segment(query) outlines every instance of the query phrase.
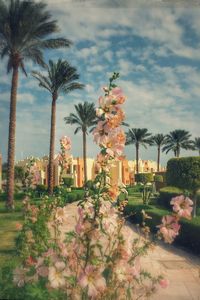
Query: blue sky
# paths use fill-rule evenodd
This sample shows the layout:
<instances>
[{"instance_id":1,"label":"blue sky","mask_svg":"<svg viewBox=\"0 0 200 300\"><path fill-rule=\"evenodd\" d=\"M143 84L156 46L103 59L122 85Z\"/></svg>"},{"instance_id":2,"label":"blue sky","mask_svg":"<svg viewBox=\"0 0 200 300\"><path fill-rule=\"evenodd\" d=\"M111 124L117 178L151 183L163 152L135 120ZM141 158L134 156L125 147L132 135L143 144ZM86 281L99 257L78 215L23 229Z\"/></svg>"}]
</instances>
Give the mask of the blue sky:
<instances>
[{"instance_id":1,"label":"blue sky","mask_svg":"<svg viewBox=\"0 0 200 300\"><path fill-rule=\"evenodd\" d=\"M80 133L74 136L74 128L64 123L63 118L74 111L74 105L82 101L92 101L96 103L101 93L101 87L105 85L111 73L115 70L121 74L118 83L123 89L127 99L125 106L126 120L133 127L147 127L151 133L166 133L175 129L185 129L190 131L193 137L200 136L199 125L200 97L200 7L197 1L191 1L189 6L186 1L178 1L171 6L172 1L157 0L147 1L137 1L125 0L121 1L87 0L48 0L46 2L53 15L58 21L61 31L61 35L73 41L73 47L45 53L46 60L62 58L67 60L76 67L80 75L80 82L85 84L85 91L76 91L67 95L60 95L57 105L56 150L59 151L59 138L63 135L69 135L72 139L73 145L72 152L74 156L82 156L82 138ZM50 121L51 98L49 94L40 88L34 78L30 75L31 70L38 70L38 67L29 62L26 65L29 75L27 79L20 73L19 89L17 110L16 153L17 160L29 155L40 156L48 154ZM6 60L0 62L0 150L3 154L3 160L6 161L7 151L8 121L10 85L10 75L6 74ZM146 150L141 149L140 158L156 160L156 148L152 147ZM95 157L98 149L92 142L92 138L90 135L88 145L88 157ZM133 146L128 146L125 151L129 159L135 159L135 151ZM173 154L162 154L162 164L165 165L167 161ZM196 155L196 152L183 152L182 155Z\"/></svg>"}]
</instances>

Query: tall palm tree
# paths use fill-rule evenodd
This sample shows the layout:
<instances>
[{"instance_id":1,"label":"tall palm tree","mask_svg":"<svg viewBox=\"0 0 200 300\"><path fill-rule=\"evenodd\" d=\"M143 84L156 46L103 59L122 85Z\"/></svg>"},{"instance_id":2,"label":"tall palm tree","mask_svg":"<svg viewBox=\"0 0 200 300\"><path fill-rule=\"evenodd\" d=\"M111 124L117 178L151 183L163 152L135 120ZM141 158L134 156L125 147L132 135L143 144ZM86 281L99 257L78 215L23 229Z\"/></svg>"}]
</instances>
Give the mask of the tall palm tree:
<instances>
[{"instance_id":1,"label":"tall palm tree","mask_svg":"<svg viewBox=\"0 0 200 300\"><path fill-rule=\"evenodd\" d=\"M175 156L175 157L179 157L181 148L185 149L186 150L192 150L194 149L194 145L192 140L190 140L191 136L191 135L188 131L179 129L172 131L168 134L166 136L166 140L165 145L162 150L164 152L168 153L169 151L173 151Z\"/></svg>"},{"instance_id":2,"label":"tall palm tree","mask_svg":"<svg viewBox=\"0 0 200 300\"><path fill-rule=\"evenodd\" d=\"M87 182L87 159L86 161L87 155L87 142L86 137L88 133L88 129L93 126L96 125L97 121L96 112L94 103L90 103L86 101L86 102L75 105L75 109L76 113L70 113L70 115L69 116L64 118L66 124L77 125L78 125L74 133L78 133L81 129L82 132L83 138L83 150L84 170L84 182Z\"/></svg>"},{"instance_id":3,"label":"tall palm tree","mask_svg":"<svg viewBox=\"0 0 200 300\"><path fill-rule=\"evenodd\" d=\"M200 157L200 137L196 137L194 141L194 150L197 150L199 154Z\"/></svg>"},{"instance_id":4,"label":"tall palm tree","mask_svg":"<svg viewBox=\"0 0 200 300\"><path fill-rule=\"evenodd\" d=\"M46 5L42 2L38 2L23 0L0 0L0 52L1 58L8 57L7 70L8 72L12 71L12 77L10 101L9 131L8 146L8 162L7 185L7 207L12 208L14 207L14 202L13 198L14 192L14 174L15 144L16 116L17 92L18 85L19 71L20 69L26 76L25 63L28 60L41 65L44 65L43 54L43 50L47 48L49 49L53 49L61 47L67 47L71 44L69 40L62 38L50 38L50 35L58 31L57 21L51 19L51 14L46 9Z\"/></svg>"},{"instance_id":5,"label":"tall palm tree","mask_svg":"<svg viewBox=\"0 0 200 300\"><path fill-rule=\"evenodd\" d=\"M141 145L146 148L147 148L147 145L151 145L152 143L152 137L151 133L148 132L148 129L144 128L131 128L133 129L129 129L129 130L126 134L126 145L134 144L136 149L136 173L140 172L139 171L139 149L140 145Z\"/></svg>"},{"instance_id":6,"label":"tall palm tree","mask_svg":"<svg viewBox=\"0 0 200 300\"><path fill-rule=\"evenodd\" d=\"M39 86L45 89L50 93L52 98L51 115L51 119L50 142L49 159L48 182L48 190L50 196L53 192L53 180L54 176L53 165L54 160L55 140L56 113L56 103L59 96L62 93L66 94L77 89L81 89L85 86L76 81L79 79L79 75L77 72L76 68L72 67L67 61L59 59L56 63L49 59L49 65L45 67L47 74L46 76L39 72L32 72L32 74L39 82Z\"/></svg>"},{"instance_id":7,"label":"tall palm tree","mask_svg":"<svg viewBox=\"0 0 200 300\"><path fill-rule=\"evenodd\" d=\"M162 134L157 134L153 136L152 139L152 145L157 146L157 172L159 172L160 168L160 156L161 148L165 143L165 138L166 136Z\"/></svg>"}]
</instances>

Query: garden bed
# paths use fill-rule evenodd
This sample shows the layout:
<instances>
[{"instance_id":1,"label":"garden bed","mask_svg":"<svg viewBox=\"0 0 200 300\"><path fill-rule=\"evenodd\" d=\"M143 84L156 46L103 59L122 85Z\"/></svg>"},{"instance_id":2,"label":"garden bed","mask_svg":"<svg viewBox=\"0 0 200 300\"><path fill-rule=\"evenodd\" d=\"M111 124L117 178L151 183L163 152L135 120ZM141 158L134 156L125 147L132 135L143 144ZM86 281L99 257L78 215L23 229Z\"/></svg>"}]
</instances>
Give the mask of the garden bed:
<instances>
[{"instance_id":1,"label":"garden bed","mask_svg":"<svg viewBox=\"0 0 200 300\"><path fill-rule=\"evenodd\" d=\"M152 219L147 219L146 224L150 227L151 231L155 233L157 230L156 226L160 224L163 216L171 213L171 210L169 210L157 205L146 205L142 204L142 201L137 201L131 198L128 204L125 209L125 213L128 217L129 221L135 224L142 224L142 215L141 211L143 208L148 215L152 217ZM174 243L185 247L194 253L200 255L200 215L190 220L180 220L181 228L180 233L176 239Z\"/></svg>"}]
</instances>

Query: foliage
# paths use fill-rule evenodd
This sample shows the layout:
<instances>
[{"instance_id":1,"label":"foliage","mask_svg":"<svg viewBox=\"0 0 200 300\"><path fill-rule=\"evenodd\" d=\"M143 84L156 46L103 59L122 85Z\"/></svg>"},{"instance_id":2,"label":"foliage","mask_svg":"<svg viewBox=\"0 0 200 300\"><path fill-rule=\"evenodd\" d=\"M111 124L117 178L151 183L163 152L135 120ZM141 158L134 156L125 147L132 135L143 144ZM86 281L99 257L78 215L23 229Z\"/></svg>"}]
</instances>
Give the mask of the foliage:
<instances>
[{"instance_id":1,"label":"foliage","mask_svg":"<svg viewBox=\"0 0 200 300\"><path fill-rule=\"evenodd\" d=\"M0 53L2 57L8 56L7 70L10 71L17 64L22 70L26 74L24 63L24 61L28 59L37 64L44 65L43 52L44 49L53 49L63 47L67 47L72 43L68 40L63 38L51 38L50 35L58 31L57 21L53 20L51 14L46 10L46 6L43 2L25 1L19 1L15 0L13 1L1 1L0 10L0 30L1 44Z\"/></svg>"},{"instance_id":2,"label":"foliage","mask_svg":"<svg viewBox=\"0 0 200 300\"><path fill-rule=\"evenodd\" d=\"M200 137L196 137L194 141L194 150L197 150L200 156Z\"/></svg>"},{"instance_id":3,"label":"foliage","mask_svg":"<svg viewBox=\"0 0 200 300\"><path fill-rule=\"evenodd\" d=\"M160 194L158 200L158 204L167 208L171 208L170 202L172 198L180 195L183 194L183 190L179 188L172 186L168 186L160 189Z\"/></svg>"},{"instance_id":4,"label":"foliage","mask_svg":"<svg viewBox=\"0 0 200 300\"><path fill-rule=\"evenodd\" d=\"M45 185L41 184L40 184L36 186L35 191L36 195L38 195L40 197L44 196L47 192L47 187Z\"/></svg>"},{"instance_id":5,"label":"foliage","mask_svg":"<svg viewBox=\"0 0 200 300\"><path fill-rule=\"evenodd\" d=\"M49 60L49 64L44 66L44 68L46 71L46 75L37 71L33 71L32 73L33 77L37 79L39 83L39 86L45 89L51 93L55 98L56 101L60 93L62 93L66 94L74 90L79 89L83 89L84 85L81 84L75 81L79 79L79 74L77 74L77 70L73 67L65 60L58 59L57 63L52 61L53 60Z\"/></svg>"},{"instance_id":6,"label":"foliage","mask_svg":"<svg viewBox=\"0 0 200 300\"><path fill-rule=\"evenodd\" d=\"M163 181L163 176L161 175L154 175L154 182L163 182L164 180Z\"/></svg>"},{"instance_id":7,"label":"foliage","mask_svg":"<svg viewBox=\"0 0 200 300\"><path fill-rule=\"evenodd\" d=\"M69 189L74 183L74 179L70 177L64 177L63 179L64 185L66 185Z\"/></svg>"},{"instance_id":8,"label":"foliage","mask_svg":"<svg viewBox=\"0 0 200 300\"><path fill-rule=\"evenodd\" d=\"M23 182L25 178L25 172L23 167L19 166L15 166L15 171L14 169L15 175L14 174L15 180L19 180L19 181Z\"/></svg>"},{"instance_id":9,"label":"foliage","mask_svg":"<svg viewBox=\"0 0 200 300\"><path fill-rule=\"evenodd\" d=\"M139 174L135 174L135 181L139 183L139 182L145 184L148 182L153 182L153 174L151 173L137 173Z\"/></svg>"},{"instance_id":10,"label":"foliage","mask_svg":"<svg viewBox=\"0 0 200 300\"><path fill-rule=\"evenodd\" d=\"M141 145L145 147L146 149L146 145L148 145L152 144L152 138L151 133L148 132L148 129L144 128L131 128L133 129L129 129L129 131L127 133L126 145L134 144L137 145Z\"/></svg>"},{"instance_id":11,"label":"foliage","mask_svg":"<svg viewBox=\"0 0 200 300\"><path fill-rule=\"evenodd\" d=\"M173 151L175 156L175 157L179 157L181 148L187 150L192 149L190 150L194 150L194 146L193 141L189 138L191 138L191 134L187 131L183 130L175 130L166 135L165 142L165 144L162 150L164 152L168 153L169 151Z\"/></svg>"},{"instance_id":12,"label":"foliage","mask_svg":"<svg viewBox=\"0 0 200 300\"><path fill-rule=\"evenodd\" d=\"M171 159L169 160L167 164L167 171L166 175L167 179L167 184L192 191L197 190L200 186L200 157L182 157L182 158L175 159L177 158Z\"/></svg>"},{"instance_id":13,"label":"foliage","mask_svg":"<svg viewBox=\"0 0 200 300\"><path fill-rule=\"evenodd\" d=\"M93 127L94 127L95 124L97 124L97 120L95 108L95 104L92 102L90 103L86 101L82 104L83 103L80 103L74 106L75 108L76 113L70 113L70 115L69 116L64 118L66 124L76 125L78 126L75 130L75 134L79 132L80 130L83 131L87 132L88 128Z\"/></svg>"},{"instance_id":14,"label":"foliage","mask_svg":"<svg viewBox=\"0 0 200 300\"><path fill-rule=\"evenodd\" d=\"M160 224L160 219L164 216L169 213L169 210L163 209L165 208L160 208L155 205L143 205L140 203L134 201L130 201L128 205L127 205L125 209L125 213L130 216L129 219L132 222L136 224L141 224L143 221L143 216L141 211L144 210L148 215L153 218L146 220L147 225L149 226L152 232L156 232L157 228L156 226ZM176 244L183 246L190 250L194 253L200 255L200 238L199 240L200 232L200 216L195 218L190 221L186 220L181 220L180 222L181 226L181 230L175 241Z\"/></svg>"}]
</instances>

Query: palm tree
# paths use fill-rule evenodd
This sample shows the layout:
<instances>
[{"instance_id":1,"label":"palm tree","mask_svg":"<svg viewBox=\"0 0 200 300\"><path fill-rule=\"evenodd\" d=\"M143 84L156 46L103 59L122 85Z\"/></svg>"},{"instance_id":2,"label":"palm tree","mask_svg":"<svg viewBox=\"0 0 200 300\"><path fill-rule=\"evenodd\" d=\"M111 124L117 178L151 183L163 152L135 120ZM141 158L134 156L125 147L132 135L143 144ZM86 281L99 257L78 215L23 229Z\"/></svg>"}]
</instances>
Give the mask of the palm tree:
<instances>
[{"instance_id":1,"label":"palm tree","mask_svg":"<svg viewBox=\"0 0 200 300\"><path fill-rule=\"evenodd\" d=\"M51 117L50 143L49 158L48 182L48 190L50 196L53 192L53 183L54 175L53 166L54 160L55 138L56 114L56 103L59 96L62 93L66 94L77 89L81 89L85 86L75 81L79 79L79 74L77 74L76 68L72 67L67 61L59 59L56 63L49 59L49 65L44 68L48 71L46 76L39 72L32 72L32 74L39 82L39 86L45 89L50 93L52 98Z\"/></svg>"},{"instance_id":2,"label":"palm tree","mask_svg":"<svg viewBox=\"0 0 200 300\"><path fill-rule=\"evenodd\" d=\"M49 49L53 49L61 47L67 47L71 44L69 40L62 38L50 38L50 35L58 31L57 21L51 19L51 14L46 9L46 5L42 2L38 2L23 0L0 0L0 54L3 59L6 55L8 59L7 68L8 72L12 71L12 77L10 101L9 131L8 146L8 161L7 184L7 207L14 208L14 202L13 198L14 192L14 177L15 143L16 119L17 90L18 86L19 70L21 70L26 76L25 63L28 60L41 65L44 65L43 54L43 50L47 48Z\"/></svg>"},{"instance_id":3,"label":"palm tree","mask_svg":"<svg viewBox=\"0 0 200 300\"><path fill-rule=\"evenodd\" d=\"M194 150L197 150L199 153L199 157L200 155L200 137L196 137L194 141Z\"/></svg>"},{"instance_id":4,"label":"palm tree","mask_svg":"<svg viewBox=\"0 0 200 300\"><path fill-rule=\"evenodd\" d=\"M143 147L147 148L147 145L151 145L152 144L152 140L151 137L152 137L151 133L148 132L148 129L144 128L131 128L133 129L129 129L129 130L126 134L126 145L134 144L136 148L136 173L140 172L139 171L139 149L140 145L145 146Z\"/></svg>"},{"instance_id":5,"label":"palm tree","mask_svg":"<svg viewBox=\"0 0 200 300\"><path fill-rule=\"evenodd\" d=\"M93 127L97 122L96 112L94 103L84 102L83 104L81 103L75 106L76 113L70 113L70 115L69 116L64 118L66 124L78 125L74 133L76 134L80 130L82 131L83 137L83 149L84 169L84 181L86 184L87 180L87 160L86 162L87 153L86 155L87 149L87 144L86 137L88 133L88 128Z\"/></svg>"},{"instance_id":6,"label":"palm tree","mask_svg":"<svg viewBox=\"0 0 200 300\"><path fill-rule=\"evenodd\" d=\"M152 137L152 145L157 146L157 172L159 172L160 168L160 156L161 148L165 143L165 135L161 134L156 134L156 135Z\"/></svg>"},{"instance_id":7,"label":"palm tree","mask_svg":"<svg viewBox=\"0 0 200 300\"><path fill-rule=\"evenodd\" d=\"M188 131L179 129L172 131L168 134L166 136L165 145L162 150L164 152L168 153L169 151L173 151L175 156L175 157L179 157L181 148L187 150L191 149L192 150L194 149L194 145L192 140L190 140L191 135Z\"/></svg>"}]
</instances>

